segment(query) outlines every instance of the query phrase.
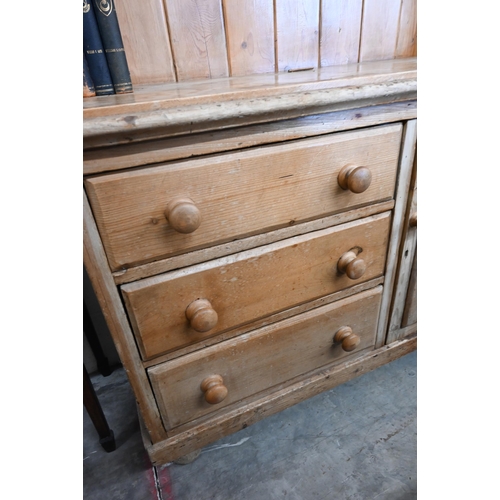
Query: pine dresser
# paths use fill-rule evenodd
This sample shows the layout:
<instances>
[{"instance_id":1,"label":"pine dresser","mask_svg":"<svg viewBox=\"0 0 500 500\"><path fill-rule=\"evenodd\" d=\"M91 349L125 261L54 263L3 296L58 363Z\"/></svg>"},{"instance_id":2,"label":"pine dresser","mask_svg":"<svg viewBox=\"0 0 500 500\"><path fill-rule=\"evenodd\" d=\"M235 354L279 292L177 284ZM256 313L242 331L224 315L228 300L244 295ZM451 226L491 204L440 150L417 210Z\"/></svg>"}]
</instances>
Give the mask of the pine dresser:
<instances>
[{"instance_id":1,"label":"pine dresser","mask_svg":"<svg viewBox=\"0 0 500 500\"><path fill-rule=\"evenodd\" d=\"M416 344L416 58L406 58L267 75L256 75L136 87L133 94L87 99L84 104L84 263L138 402L146 448L154 464L175 460L265 417L415 350Z\"/></svg>"}]
</instances>

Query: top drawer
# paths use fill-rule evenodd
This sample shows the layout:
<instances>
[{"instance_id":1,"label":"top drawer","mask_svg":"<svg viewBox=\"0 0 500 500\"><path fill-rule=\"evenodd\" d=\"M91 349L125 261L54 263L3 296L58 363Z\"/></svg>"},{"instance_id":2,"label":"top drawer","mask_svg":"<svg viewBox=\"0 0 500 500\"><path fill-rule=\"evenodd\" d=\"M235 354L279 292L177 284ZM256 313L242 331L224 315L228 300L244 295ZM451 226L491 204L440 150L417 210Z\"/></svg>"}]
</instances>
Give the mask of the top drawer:
<instances>
[{"instance_id":1,"label":"top drawer","mask_svg":"<svg viewBox=\"0 0 500 500\"><path fill-rule=\"evenodd\" d=\"M401 123L330 135L193 160L172 163L120 173L86 178L85 185L104 246L113 271L254 234L260 233L393 197L402 129ZM350 165L367 167L371 174L371 182L365 191L357 193L339 187L338 178L343 167Z\"/></svg>"}]
</instances>

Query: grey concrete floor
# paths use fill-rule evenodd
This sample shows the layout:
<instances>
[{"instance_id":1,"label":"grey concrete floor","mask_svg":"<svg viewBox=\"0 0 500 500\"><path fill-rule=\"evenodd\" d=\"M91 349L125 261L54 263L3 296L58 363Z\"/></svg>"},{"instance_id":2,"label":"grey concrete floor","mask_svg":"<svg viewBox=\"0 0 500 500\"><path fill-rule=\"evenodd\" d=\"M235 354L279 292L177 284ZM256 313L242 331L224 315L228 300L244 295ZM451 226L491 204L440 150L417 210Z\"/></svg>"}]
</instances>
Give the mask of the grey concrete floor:
<instances>
[{"instance_id":1,"label":"grey concrete floor","mask_svg":"<svg viewBox=\"0 0 500 500\"><path fill-rule=\"evenodd\" d=\"M118 367L110 376L92 375L92 380L108 422L115 434L117 449L109 454L100 447L98 436L84 408L83 455L84 500L267 500L276 499L299 500L319 499L358 500L406 500L417 498L417 353L413 352L360 377L312 398L204 448L199 458L189 465L167 464L159 468L152 466L142 444L133 396L123 369Z\"/></svg>"}]
</instances>

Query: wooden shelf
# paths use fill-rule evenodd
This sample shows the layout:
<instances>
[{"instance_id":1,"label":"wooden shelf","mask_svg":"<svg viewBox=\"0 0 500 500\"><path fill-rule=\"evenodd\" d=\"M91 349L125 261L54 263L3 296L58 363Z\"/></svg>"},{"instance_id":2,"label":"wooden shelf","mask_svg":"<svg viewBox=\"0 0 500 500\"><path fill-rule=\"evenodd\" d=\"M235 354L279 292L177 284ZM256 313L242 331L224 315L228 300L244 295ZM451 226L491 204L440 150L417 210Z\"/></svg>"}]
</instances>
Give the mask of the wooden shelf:
<instances>
[{"instance_id":1,"label":"wooden shelf","mask_svg":"<svg viewBox=\"0 0 500 500\"><path fill-rule=\"evenodd\" d=\"M315 69L309 71L238 77L140 86L131 94L106 96L84 99L83 126L84 149L127 143L164 137L298 117L318 113L323 113L365 106L385 104L416 99L417 83L417 58L408 58Z\"/></svg>"}]
</instances>

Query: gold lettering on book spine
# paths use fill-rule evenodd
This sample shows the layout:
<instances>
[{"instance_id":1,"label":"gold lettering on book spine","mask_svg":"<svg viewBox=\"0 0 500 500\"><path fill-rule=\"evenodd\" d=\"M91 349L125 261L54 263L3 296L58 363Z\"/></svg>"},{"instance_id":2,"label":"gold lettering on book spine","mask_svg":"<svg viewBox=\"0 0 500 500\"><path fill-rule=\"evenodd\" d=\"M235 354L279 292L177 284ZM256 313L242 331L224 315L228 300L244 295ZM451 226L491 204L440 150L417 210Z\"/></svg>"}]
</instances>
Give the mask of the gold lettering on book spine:
<instances>
[{"instance_id":1,"label":"gold lettering on book spine","mask_svg":"<svg viewBox=\"0 0 500 500\"><path fill-rule=\"evenodd\" d=\"M87 0L83 0L83 13L88 13L90 10L90 6Z\"/></svg>"},{"instance_id":2,"label":"gold lettering on book spine","mask_svg":"<svg viewBox=\"0 0 500 500\"><path fill-rule=\"evenodd\" d=\"M105 15L108 16L112 13L113 9L113 5L112 0L100 0L97 2L97 6L100 12L101 12Z\"/></svg>"}]
</instances>

